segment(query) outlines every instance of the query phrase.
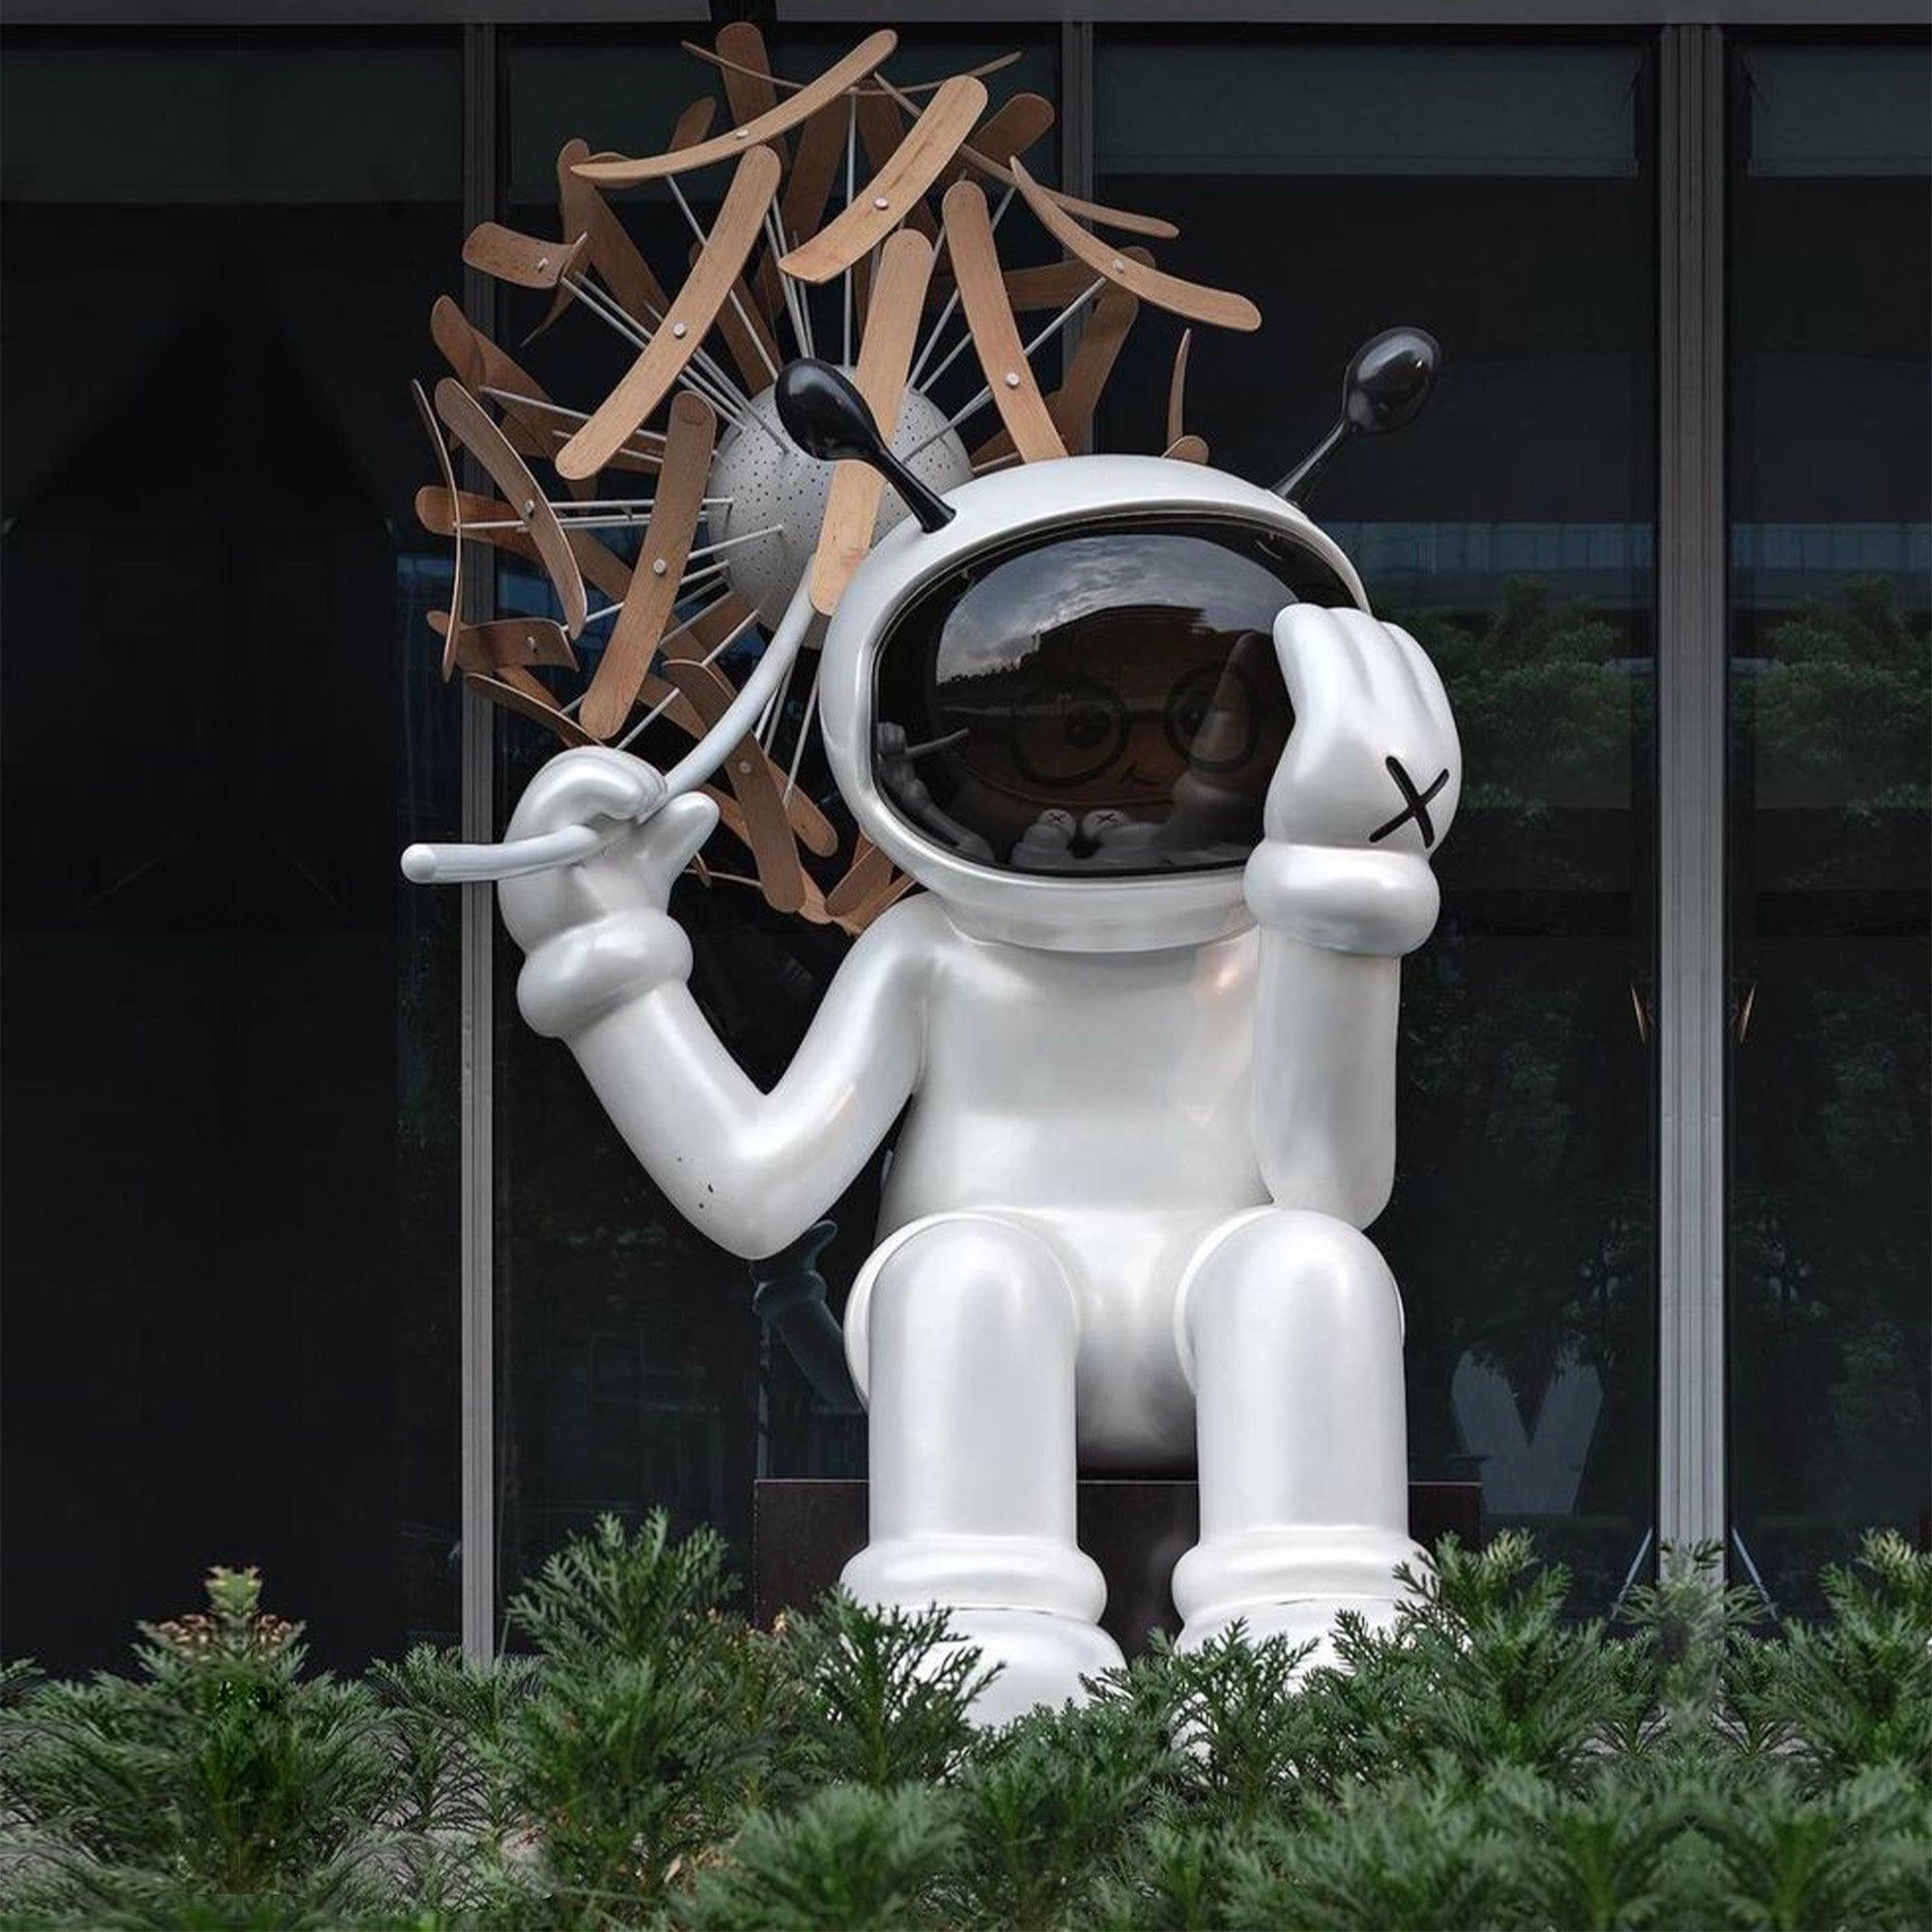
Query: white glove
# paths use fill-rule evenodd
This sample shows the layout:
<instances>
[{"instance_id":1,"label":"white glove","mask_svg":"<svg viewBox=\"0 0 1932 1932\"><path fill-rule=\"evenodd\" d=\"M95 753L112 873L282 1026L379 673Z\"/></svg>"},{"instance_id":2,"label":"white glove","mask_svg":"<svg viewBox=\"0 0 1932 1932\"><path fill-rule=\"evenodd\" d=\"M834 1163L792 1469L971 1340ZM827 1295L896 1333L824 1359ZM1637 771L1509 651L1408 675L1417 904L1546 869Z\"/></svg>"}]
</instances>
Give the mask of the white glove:
<instances>
[{"instance_id":1,"label":"white glove","mask_svg":"<svg viewBox=\"0 0 1932 1932\"><path fill-rule=\"evenodd\" d=\"M690 975L691 955L686 938L666 912L671 886L718 823L717 806L699 792L666 801L663 776L645 762L614 750L589 746L563 752L543 767L522 796L506 836L524 838L581 824L611 832L610 841L586 861L499 882L498 902L506 927L529 956L518 986L525 1018L540 1033L571 1035L619 999Z\"/></svg>"},{"instance_id":2,"label":"white glove","mask_svg":"<svg viewBox=\"0 0 1932 1932\"><path fill-rule=\"evenodd\" d=\"M1428 864L1452 824L1461 790L1461 750L1445 693L1434 667L1413 637L1360 611L1296 604L1282 611L1273 628L1277 652L1294 712L1294 724L1264 805L1264 840L1250 861L1246 881L1248 901L1260 923L1335 950L1393 955L1418 945L1434 924L1440 898Z\"/></svg>"}]
</instances>

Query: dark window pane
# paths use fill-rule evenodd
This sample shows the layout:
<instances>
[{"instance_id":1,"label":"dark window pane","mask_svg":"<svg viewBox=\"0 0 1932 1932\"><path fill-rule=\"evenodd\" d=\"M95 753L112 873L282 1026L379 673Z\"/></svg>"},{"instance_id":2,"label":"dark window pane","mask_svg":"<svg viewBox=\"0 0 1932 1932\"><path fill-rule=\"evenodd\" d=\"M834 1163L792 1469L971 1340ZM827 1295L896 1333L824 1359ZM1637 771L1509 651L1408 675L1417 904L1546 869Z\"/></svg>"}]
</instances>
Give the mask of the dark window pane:
<instances>
[{"instance_id":1,"label":"dark window pane","mask_svg":"<svg viewBox=\"0 0 1932 1932\"><path fill-rule=\"evenodd\" d=\"M1436 396L1414 428L1347 448L1321 481L1310 509L1360 568L1378 612L1414 630L1440 668L1459 719L1467 777L1458 824L1437 864L1445 904L1437 934L1405 973L1396 1194L1374 1230L1406 1296L1412 1473L1420 1479L1481 1474L1490 1520L1534 1524L1600 1604L1619 1587L1652 1522L1655 1439L1654 897L1654 228L1648 42L1571 37L1556 44L1492 38L1101 35L1096 103L1101 199L1170 215L1181 239L1154 245L1162 267L1252 294L1265 318L1257 335L1196 335L1187 374L1185 428L1207 438L1216 463L1263 484L1283 475L1329 426L1350 354L1378 329L1407 323L1438 336L1446 361ZM1144 311L1102 408L1102 447L1159 449L1176 327Z\"/></svg>"},{"instance_id":2,"label":"dark window pane","mask_svg":"<svg viewBox=\"0 0 1932 1932\"><path fill-rule=\"evenodd\" d=\"M123 1658L135 1619L193 1606L208 1564L260 1562L275 1607L308 1619L318 1658L347 1666L455 1625L458 1054L455 900L401 885L398 843L457 822L456 715L414 639L428 603L446 601L447 568L410 513L424 456L404 385L428 361L423 320L460 241L461 55L455 37L10 37L4 66L4 935L5 1648L72 1670Z\"/></svg>"},{"instance_id":3,"label":"dark window pane","mask_svg":"<svg viewBox=\"0 0 1932 1932\"><path fill-rule=\"evenodd\" d=\"M1928 1208L1928 781L1932 781L1932 76L1925 42L1747 38L1732 48L1730 155L1730 958L1729 1413L1734 1557L1785 1605L1798 1603L1818 1561L1843 1553L1861 1525L1923 1526L1932 1503L1932 1208Z\"/></svg>"}]
</instances>

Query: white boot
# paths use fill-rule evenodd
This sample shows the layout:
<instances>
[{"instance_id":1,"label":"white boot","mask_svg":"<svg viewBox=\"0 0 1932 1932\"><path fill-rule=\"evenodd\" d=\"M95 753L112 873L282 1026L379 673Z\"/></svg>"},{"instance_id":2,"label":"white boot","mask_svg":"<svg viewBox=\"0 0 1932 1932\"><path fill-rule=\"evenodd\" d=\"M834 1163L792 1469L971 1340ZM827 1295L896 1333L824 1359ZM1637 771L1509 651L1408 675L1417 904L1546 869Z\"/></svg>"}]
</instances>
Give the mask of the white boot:
<instances>
[{"instance_id":1,"label":"white boot","mask_svg":"<svg viewBox=\"0 0 1932 1932\"><path fill-rule=\"evenodd\" d=\"M1358 1231L1334 1217L1297 1210L1262 1209L1228 1224L1203 1242L1182 1282L1176 1312L1178 1342L1196 1400L1202 1538L1175 1568L1172 1593L1184 1620L1179 1648L1198 1649L1239 1619L1256 1641L1275 1635L1317 1646L1303 1668L1333 1662L1334 1619L1350 1608L1379 1627L1392 1623L1400 1597L1395 1567L1424 1560L1406 1531L1407 1486L1400 1298L1378 1251Z\"/></svg>"},{"instance_id":2,"label":"white boot","mask_svg":"<svg viewBox=\"0 0 1932 1932\"><path fill-rule=\"evenodd\" d=\"M1106 1598L1099 1569L1076 1548L1074 1378L1080 1321L1074 1293L1051 1246L1030 1229L990 1215L934 1215L900 1232L872 1258L856 1287L847 1320L847 1352L869 1412L870 1542L843 1572L844 1586L860 1601L882 1605L949 1607L954 1631L1001 1673L972 1707L981 1724L1002 1724L1031 1708L1085 1698L1081 1679L1122 1665L1122 1654L1095 1623Z\"/></svg>"}]
</instances>

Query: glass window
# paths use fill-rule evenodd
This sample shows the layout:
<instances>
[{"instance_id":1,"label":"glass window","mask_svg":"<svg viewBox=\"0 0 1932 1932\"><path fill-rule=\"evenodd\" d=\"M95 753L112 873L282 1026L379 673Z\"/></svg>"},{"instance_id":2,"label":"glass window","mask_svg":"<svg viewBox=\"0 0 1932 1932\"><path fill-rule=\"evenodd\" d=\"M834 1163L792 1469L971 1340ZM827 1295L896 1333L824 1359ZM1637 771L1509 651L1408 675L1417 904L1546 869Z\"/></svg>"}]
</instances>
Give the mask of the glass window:
<instances>
[{"instance_id":1,"label":"glass window","mask_svg":"<svg viewBox=\"0 0 1932 1932\"><path fill-rule=\"evenodd\" d=\"M134 1620L193 1605L209 1563L260 1563L275 1606L307 1619L317 1658L348 1667L456 1628L458 975L457 900L402 884L399 844L458 822L457 715L417 639L425 608L447 600L447 556L416 531L410 505L424 461L405 384L424 364L423 317L461 238L461 55L456 36L10 36L0 80L5 208L4 489L4 1149L6 1650L66 1672L124 1659Z\"/></svg>"},{"instance_id":2,"label":"glass window","mask_svg":"<svg viewBox=\"0 0 1932 1932\"><path fill-rule=\"evenodd\" d=\"M1931 75L1924 43L1746 37L1731 51L1729 198L1730 786L1729 1465L1736 1566L1790 1605L1820 1560L1841 1553L1867 1523L1919 1529L1932 1512L1931 1139L1928 1135L1928 784L1932 782L1932 323Z\"/></svg>"},{"instance_id":3,"label":"glass window","mask_svg":"<svg viewBox=\"0 0 1932 1932\"><path fill-rule=\"evenodd\" d=\"M845 1372L835 1321L874 1238L883 1152L820 1225L784 1255L750 1265L711 1244L668 1207L610 1125L566 1049L529 1034L514 1009L519 954L505 939L498 956L497 1407L499 1595L601 1510L635 1517L663 1502L682 1526L718 1525L747 1567L755 1476L863 1476L865 1426ZM565 36L516 32L502 44L509 166L505 220L533 233L557 234L557 152L572 137L637 155L664 145L680 112L702 95L719 100L714 130L729 125L716 72L678 47L679 35L571 31ZM750 882L721 863L708 884L680 881L671 908L694 939L693 994L747 1072L768 1088L785 1067L850 943L841 931L771 911ZM908 32L889 71L901 83L937 79L1020 48L1022 59L986 78L994 105L1024 89L1056 99L1056 36L1032 31L995 42ZM560 403L589 408L636 354L592 316L573 314L516 354ZM637 246L668 288L683 279L696 240L685 210L659 185L612 198ZM769 35L772 65L781 75L812 76L859 36L788 27ZM504 722L500 796L507 811L554 743L513 718ZM818 352L843 360L844 307L837 282L821 291L810 315ZM692 219L708 225L729 180L727 168L679 177ZM504 290L499 339L516 346L543 314L544 298ZM850 843L851 825L812 745L800 777ZM968 402L981 379L969 355L948 368L936 395L949 413ZM498 597L549 609L541 581L504 570ZM787 749L804 716L804 678L790 695L776 741ZM1027 155L1044 180L1056 181L1057 129ZM764 639L755 630L726 665L738 680ZM1053 251L1038 232L1009 258L1016 265ZM609 623L592 626L581 655L591 673ZM635 747L667 758L684 742L665 736ZM857 185L872 172L862 142L853 158ZM843 167L827 205L843 204ZM969 444L997 426L981 418Z\"/></svg>"},{"instance_id":4,"label":"glass window","mask_svg":"<svg viewBox=\"0 0 1932 1932\"><path fill-rule=\"evenodd\" d=\"M1183 427L1206 438L1217 464L1264 484L1283 475L1333 421L1349 355L1378 329L1411 324L1440 339L1445 366L1435 399L1412 429L1348 446L1322 476L1309 507L1359 566L1377 611L1415 631L1441 669L1458 717L1467 770L1459 821L1437 863L1445 905L1437 934L1405 971L1396 1194L1372 1235L1388 1256L1406 1301L1411 1464L1417 1479L1481 1475L1489 1521L1533 1524L1600 1605L1623 1583L1652 1523L1655 1440L1654 740L1655 233L1648 40L1167 35L1101 32L1096 85L1098 197L1172 217L1181 237L1153 246L1162 267L1252 295L1265 318L1258 334L1196 336L1187 371ZM1102 447L1160 448L1177 327L1144 309L1102 410Z\"/></svg>"}]
</instances>

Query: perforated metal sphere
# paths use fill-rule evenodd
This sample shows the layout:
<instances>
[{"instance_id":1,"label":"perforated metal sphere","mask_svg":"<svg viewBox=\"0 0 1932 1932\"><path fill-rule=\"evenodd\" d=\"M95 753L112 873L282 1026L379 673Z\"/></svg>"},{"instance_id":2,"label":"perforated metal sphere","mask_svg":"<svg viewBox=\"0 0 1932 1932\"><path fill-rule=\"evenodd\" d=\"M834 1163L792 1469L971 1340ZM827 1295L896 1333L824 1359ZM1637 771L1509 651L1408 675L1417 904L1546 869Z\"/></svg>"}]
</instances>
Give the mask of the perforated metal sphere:
<instances>
[{"instance_id":1,"label":"perforated metal sphere","mask_svg":"<svg viewBox=\"0 0 1932 1932\"><path fill-rule=\"evenodd\" d=\"M766 626L778 623L814 555L836 466L808 457L793 444L777 419L775 391L768 387L750 406L754 420L728 432L714 460L708 492L715 497L730 497L729 508L716 511L711 520L712 541L778 525L778 530L723 554L730 587L755 608ZM920 478L941 495L969 479L972 470L963 443L937 407L921 393L905 397L893 447ZM883 489L873 540L909 515L891 486ZM942 432L916 458L910 453L936 432Z\"/></svg>"}]
</instances>

